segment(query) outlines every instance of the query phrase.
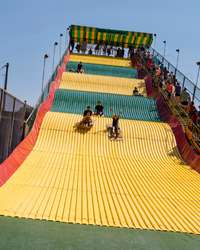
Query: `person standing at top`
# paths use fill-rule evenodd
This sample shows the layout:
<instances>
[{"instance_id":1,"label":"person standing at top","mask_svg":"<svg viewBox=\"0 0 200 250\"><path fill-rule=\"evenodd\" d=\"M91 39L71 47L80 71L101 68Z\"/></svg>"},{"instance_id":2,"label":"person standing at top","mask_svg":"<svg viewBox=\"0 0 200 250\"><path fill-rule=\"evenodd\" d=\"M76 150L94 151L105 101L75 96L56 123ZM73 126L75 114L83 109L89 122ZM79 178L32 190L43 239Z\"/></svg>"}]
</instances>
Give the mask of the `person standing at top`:
<instances>
[{"instance_id":1,"label":"person standing at top","mask_svg":"<svg viewBox=\"0 0 200 250\"><path fill-rule=\"evenodd\" d=\"M93 52L91 46L88 52L89 55L92 55Z\"/></svg>"},{"instance_id":2,"label":"person standing at top","mask_svg":"<svg viewBox=\"0 0 200 250\"><path fill-rule=\"evenodd\" d=\"M121 57L124 58L125 51L123 46L122 48L121 51Z\"/></svg>"},{"instance_id":3,"label":"person standing at top","mask_svg":"<svg viewBox=\"0 0 200 250\"><path fill-rule=\"evenodd\" d=\"M70 52L73 53L74 47L75 45L74 40L70 40Z\"/></svg>"},{"instance_id":4,"label":"person standing at top","mask_svg":"<svg viewBox=\"0 0 200 250\"><path fill-rule=\"evenodd\" d=\"M107 47L105 43L103 46L103 55L106 55Z\"/></svg>"},{"instance_id":5,"label":"person standing at top","mask_svg":"<svg viewBox=\"0 0 200 250\"><path fill-rule=\"evenodd\" d=\"M80 53L80 45L81 44L77 43L75 49L76 47L77 52Z\"/></svg>"},{"instance_id":6,"label":"person standing at top","mask_svg":"<svg viewBox=\"0 0 200 250\"><path fill-rule=\"evenodd\" d=\"M96 44L95 49L95 54L98 55L99 53L99 44Z\"/></svg>"},{"instance_id":7,"label":"person standing at top","mask_svg":"<svg viewBox=\"0 0 200 250\"><path fill-rule=\"evenodd\" d=\"M86 53L87 47L87 42L85 38L81 45L81 51L84 55Z\"/></svg>"},{"instance_id":8,"label":"person standing at top","mask_svg":"<svg viewBox=\"0 0 200 250\"><path fill-rule=\"evenodd\" d=\"M107 54L109 57L111 53L111 49L109 45L107 48Z\"/></svg>"}]
</instances>

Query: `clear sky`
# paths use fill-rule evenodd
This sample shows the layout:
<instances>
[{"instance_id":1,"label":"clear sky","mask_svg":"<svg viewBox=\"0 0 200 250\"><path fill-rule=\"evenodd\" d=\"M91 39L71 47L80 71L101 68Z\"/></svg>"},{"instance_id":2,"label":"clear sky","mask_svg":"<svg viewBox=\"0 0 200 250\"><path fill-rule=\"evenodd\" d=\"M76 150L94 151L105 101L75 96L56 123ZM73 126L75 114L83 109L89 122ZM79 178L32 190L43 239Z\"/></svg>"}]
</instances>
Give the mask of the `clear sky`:
<instances>
[{"instance_id":1,"label":"clear sky","mask_svg":"<svg viewBox=\"0 0 200 250\"><path fill-rule=\"evenodd\" d=\"M43 56L47 52L50 56L47 67L47 79L51 72L53 45L54 41L59 41L59 33L64 33L67 27L71 24L75 24L138 31L150 32L158 34L156 49L163 54L163 40L167 40L167 49L166 56L172 64L176 64L176 49L180 48L180 63L179 69L188 76L191 80L196 81L197 70L196 61L200 60L200 0L150 0L145 0L141 1L129 0L120 1L116 0L104 0L98 1L86 0L82 1L54 0L8 0L0 2L0 21L1 25L0 34L0 67L8 61L10 65L9 84L8 88L10 92L23 100L27 100L31 104L35 104L40 93L41 87ZM0 86L3 86L3 72L1 69L0 74Z\"/></svg>"}]
</instances>

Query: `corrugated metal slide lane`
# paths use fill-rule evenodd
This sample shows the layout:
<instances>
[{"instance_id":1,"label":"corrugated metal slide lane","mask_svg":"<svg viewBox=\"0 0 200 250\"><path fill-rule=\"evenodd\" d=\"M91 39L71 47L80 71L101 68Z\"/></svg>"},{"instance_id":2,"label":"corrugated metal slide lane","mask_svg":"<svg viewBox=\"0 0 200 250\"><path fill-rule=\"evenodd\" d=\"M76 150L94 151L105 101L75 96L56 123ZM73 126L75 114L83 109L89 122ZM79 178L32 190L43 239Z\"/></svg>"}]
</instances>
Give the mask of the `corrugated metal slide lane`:
<instances>
[{"instance_id":1,"label":"corrugated metal slide lane","mask_svg":"<svg viewBox=\"0 0 200 250\"><path fill-rule=\"evenodd\" d=\"M142 88L145 96L145 88L140 81L129 78L121 77L120 80L112 76L103 76L69 73L63 73L61 82L55 93L54 100L51 106L51 111L47 112L42 122L36 143L30 153L20 165L19 169L11 177L0 189L0 215L76 223L157 230L185 232L200 234L200 175L183 162L179 154L173 133L168 124L160 122L154 100L146 97L134 97L130 95L134 85ZM94 126L85 134L76 131L73 126L82 118L82 113L86 105L94 106L97 100L101 100L105 107L105 116L100 118L94 117ZM109 141L105 127L111 122L110 106L116 111L121 112L120 127L123 132L123 141ZM81 61L85 63L104 64L113 66L124 67L123 60L97 57L81 56L72 56L72 61Z\"/></svg>"}]
</instances>

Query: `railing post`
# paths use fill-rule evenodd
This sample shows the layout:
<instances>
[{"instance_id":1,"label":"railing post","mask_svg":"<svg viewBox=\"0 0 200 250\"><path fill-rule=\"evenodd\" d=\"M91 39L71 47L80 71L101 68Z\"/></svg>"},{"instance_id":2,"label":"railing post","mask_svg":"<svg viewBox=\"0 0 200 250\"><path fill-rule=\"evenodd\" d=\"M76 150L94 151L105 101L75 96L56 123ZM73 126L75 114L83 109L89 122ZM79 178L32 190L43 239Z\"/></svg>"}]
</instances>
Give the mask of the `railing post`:
<instances>
[{"instance_id":1,"label":"railing post","mask_svg":"<svg viewBox=\"0 0 200 250\"><path fill-rule=\"evenodd\" d=\"M186 77L184 76L182 84L182 90L184 88Z\"/></svg>"},{"instance_id":2,"label":"railing post","mask_svg":"<svg viewBox=\"0 0 200 250\"><path fill-rule=\"evenodd\" d=\"M14 98L13 103L13 107L11 121L11 129L9 139L8 149L7 152L7 156L11 153L12 149L11 150L12 144L13 133L14 123L14 116L15 110L16 98Z\"/></svg>"},{"instance_id":3,"label":"railing post","mask_svg":"<svg viewBox=\"0 0 200 250\"><path fill-rule=\"evenodd\" d=\"M162 63L164 66L164 59L165 59L162 55Z\"/></svg>"},{"instance_id":4,"label":"railing post","mask_svg":"<svg viewBox=\"0 0 200 250\"><path fill-rule=\"evenodd\" d=\"M21 141L22 140L25 138L26 132L26 114L27 102L25 99L24 104L24 115L23 128Z\"/></svg>"},{"instance_id":5,"label":"railing post","mask_svg":"<svg viewBox=\"0 0 200 250\"><path fill-rule=\"evenodd\" d=\"M8 75L9 67L9 63L7 63L5 64L6 70L5 79L4 86L4 90L7 90L8 80Z\"/></svg>"},{"instance_id":6,"label":"railing post","mask_svg":"<svg viewBox=\"0 0 200 250\"><path fill-rule=\"evenodd\" d=\"M196 90L197 86L195 84L194 89L192 99L192 101L194 101Z\"/></svg>"},{"instance_id":7,"label":"railing post","mask_svg":"<svg viewBox=\"0 0 200 250\"><path fill-rule=\"evenodd\" d=\"M2 102L3 98L3 89L0 89L0 122L1 120L2 106L3 100Z\"/></svg>"},{"instance_id":8,"label":"railing post","mask_svg":"<svg viewBox=\"0 0 200 250\"><path fill-rule=\"evenodd\" d=\"M0 112L2 113L4 111L5 103L6 94L4 89L2 89L1 100Z\"/></svg>"},{"instance_id":9,"label":"railing post","mask_svg":"<svg viewBox=\"0 0 200 250\"><path fill-rule=\"evenodd\" d=\"M152 49L153 51L152 55L154 58L154 52L155 52L153 48Z\"/></svg>"}]
</instances>

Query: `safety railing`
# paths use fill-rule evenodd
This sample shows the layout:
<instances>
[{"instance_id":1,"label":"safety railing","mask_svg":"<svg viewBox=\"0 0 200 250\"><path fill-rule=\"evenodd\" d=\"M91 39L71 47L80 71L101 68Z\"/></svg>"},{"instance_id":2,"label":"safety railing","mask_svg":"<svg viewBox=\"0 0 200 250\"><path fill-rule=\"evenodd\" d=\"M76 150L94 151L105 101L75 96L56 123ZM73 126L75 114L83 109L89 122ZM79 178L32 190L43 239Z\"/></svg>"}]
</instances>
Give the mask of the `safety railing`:
<instances>
[{"instance_id":1,"label":"safety railing","mask_svg":"<svg viewBox=\"0 0 200 250\"><path fill-rule=\"evenodd\" d=\"M192 134L191 138L192 136L191 144L195 143L194 149L199 153L200 153L200 128L198 125L194 124L190 118L188 113L178 104L174 98L169 99L167 93L167 92L162 90L160 93L164 98L167 104L171 111L178 119L181 123L182 126L185 132L189 126Z\"/></svg>"},{"instance_id":2,"label":"safety railing","mask_svg":"<svg viewBox=\"0 0 200 250\"><path fill-rule=\"evenodd\" d=\"M0 162L7 158L7 157L14 149L19 143L22 139L24 135L24 122L27 117L31 112L32 108L24 102L21 101L4 90L0 88Z\"/></svg>"},{"instance_id":3,"label":"safety railing","mask_svg":"<svg viewBox=\"0 0 200 250\"><path fill-rule=\"evenodd\" d=\"M181 72L165 58L158 52L154 49L151 47L149 50L152 55L153 55L154 61L157 65L163 65L163 67L166 67L169 72L173 72L173 73L176 77L177 80L180 84L183 89L185 87L190 94L196 106L199 106L200 104L200 88L195 86L195 84Z\"/></svg>"},{"instance_id":4,"label":"safety railing","mask_svg":"<svg viewBox=\"0 0 200 250\"><path fill-rule=\"evenodd\" d=\"M191 143L195 150L199 153L200 151L200 127L196 124L194 124L190 118L188 113L182 108L180 104L175 101L175 99L169 99L167 94L163 89L160 93L164 98L167 104L174 115L178 118L182 125L184 130L188 130L186 129L190 127L191 133ZM153 55L154 63L158 65L162 65L162 66L167 68L169 72L173 72L173 73L176 77L177 81L181 84L182 88L186 87L189 93L191 94L196 106L200 103L200 89L195 87L195 84L191 81L183 74L179 71L171 64L161 55L156 51L154 49L150 48L150 53Z\"/></svg>"}]
</instances>

